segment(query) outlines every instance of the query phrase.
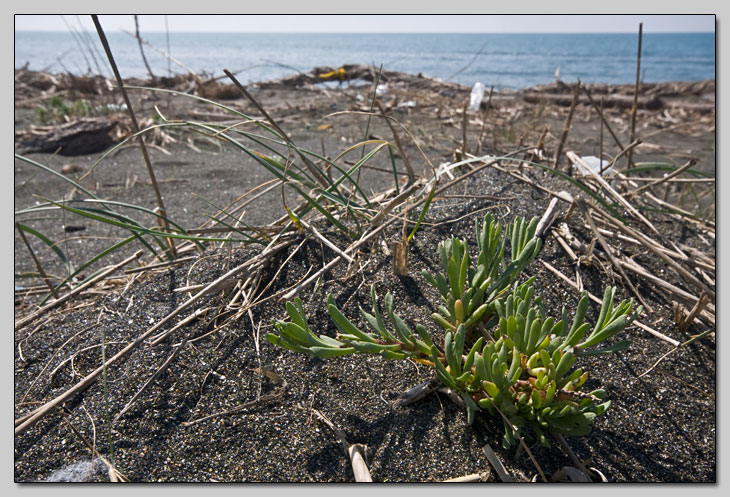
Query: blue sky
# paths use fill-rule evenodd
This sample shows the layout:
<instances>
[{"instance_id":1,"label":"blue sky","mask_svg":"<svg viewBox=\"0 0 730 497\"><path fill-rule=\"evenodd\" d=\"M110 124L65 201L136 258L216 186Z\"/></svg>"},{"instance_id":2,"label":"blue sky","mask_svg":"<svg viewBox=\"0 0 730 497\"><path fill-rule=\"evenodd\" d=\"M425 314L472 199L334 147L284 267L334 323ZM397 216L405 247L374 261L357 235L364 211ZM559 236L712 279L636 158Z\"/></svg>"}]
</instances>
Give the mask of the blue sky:
<instances>
[{"instance_id":1,"label":"blue sky","mask_svg":"<svg viewBox=\"0 0 730 497\"><path fill-rule=\"evenodd\" d=\"M143 15L139 16L140 31L144 32L165 31L167 26L170 32L202 31L207 32L482 32L489 33L608 32L637 32L639 23L643 22L643 32L715 32L715 17L711 15L474 15L167 15ZM95 30L89 15L15 15L15 30L35 30L68 31L70 26L76 30L81 24L86 30ZM100 15L100 22L105 31L134 30L133 15Z\"/></svg>"}]
</instances>

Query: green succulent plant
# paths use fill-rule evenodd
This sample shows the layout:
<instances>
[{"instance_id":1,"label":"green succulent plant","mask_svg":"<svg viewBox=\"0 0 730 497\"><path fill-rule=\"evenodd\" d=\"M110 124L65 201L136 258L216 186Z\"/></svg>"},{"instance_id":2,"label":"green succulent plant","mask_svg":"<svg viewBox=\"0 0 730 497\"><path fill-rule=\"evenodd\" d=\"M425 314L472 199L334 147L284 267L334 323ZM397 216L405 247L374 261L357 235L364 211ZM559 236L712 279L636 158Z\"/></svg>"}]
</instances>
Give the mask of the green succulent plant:
<instances>
[{"instance_id":1,"label":"green succulent plant","mask_svg":"<svg viewBox=\"0 0 730 497\"><path fill-rule=\"evenodd\" d=\"M609 408L611 400L604 401L605 390L580 391L589 375L580 368L573 369L577 358L583 355L610 353L628 347L629 341L624 340L602 349L593 348L624 330L642 311L641 305L633 311L633 301L623 301L614 307L615 288L606 288L597 322L592 326L584 321L589 305L587 294L583 293L571 321L564 307L560 320L546 316L540 297L535 297L534 276L519 284L516 279L538 253L542 242L534 236L537 218L527 223L519 217L504 231L489 213L475 229L479 253L475 262L470 259L466 241L452 237L440 243L438 249L444 273L432 275L424 270L424 277L439 290L443 302L431 318L446 331L438 347L424 325L415 324L415 334L395 311L392 293L386 294L384 301L385 315L379 310L375 286L371 286L371 313L360 307L362 318L374 332L362 331L337 308L331 294L327 299L327 309L338 331L336 338L314 334L310 328L300 300L286 303L286 311L291 321L275 321L275 327L279 334L267 333L269 342L293 351L324 358L356 354L376 354L388 359L412 359L432 367L439 381L462 397L466 406L468 423L472 423L477 412L483 411L502 416L505 427L503 445L508 448L516 443L515 432L520 435L528 425L542 444L548 446L545 431L577 436L588 434L595 419ZM508 234L511 243L510 263L504 259Z\"/></svg>"}]
</instances>

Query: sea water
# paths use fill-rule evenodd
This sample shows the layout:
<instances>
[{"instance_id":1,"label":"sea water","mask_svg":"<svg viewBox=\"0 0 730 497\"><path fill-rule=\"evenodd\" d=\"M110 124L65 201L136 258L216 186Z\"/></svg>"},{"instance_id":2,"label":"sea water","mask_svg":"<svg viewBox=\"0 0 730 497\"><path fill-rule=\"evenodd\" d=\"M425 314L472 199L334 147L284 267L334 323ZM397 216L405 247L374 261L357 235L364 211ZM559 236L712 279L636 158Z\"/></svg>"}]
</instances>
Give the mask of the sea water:
<instances>
[{"instance_id":1,"label":"sea water","mask_svg":"<svg viewBox=\"0 0 730 497\"><path fill-rule=\"evenodd\" d=\"M155 76L165 76L193 71L222 77L224 68L236 74L239 80L246 83L271 79L308 71L317 66L339 67L344 64L371 64L386 69L416 74L420 73L470 86L477 82L500 89L511 88L518 89L554 81L557 68L561 80L620 84L635 83L638 34L318 34L278 33L257 34L245 33L143 33L145 56ZM690 81L716 79L715 33L645 33L642 38L641 68L640 77L643 82ZM96 32L21 32L15 32L15 66L60 73L112 75ZM137 41L132 35L122 32L108 32L107 36L122 77L147 77L148 73L141 56ZM161 52L167 52L178 62L173 62Z\"/></svg>"}]
</instances>

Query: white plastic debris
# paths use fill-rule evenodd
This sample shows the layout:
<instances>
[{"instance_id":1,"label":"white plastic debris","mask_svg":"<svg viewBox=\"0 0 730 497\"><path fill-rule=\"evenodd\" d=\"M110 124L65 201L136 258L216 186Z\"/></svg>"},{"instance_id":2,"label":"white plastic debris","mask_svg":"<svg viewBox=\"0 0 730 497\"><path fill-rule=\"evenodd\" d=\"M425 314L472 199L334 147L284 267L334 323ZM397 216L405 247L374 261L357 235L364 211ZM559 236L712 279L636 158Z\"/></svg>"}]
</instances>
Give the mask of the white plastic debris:
<instances>
[{"instance_id":1,"label":"white plastic debris","mask_svg":"<svg viewBox=\"0 0 730 497\"><path fill-rule=\"evenodd\" d=\"M397 108L415 108L416 106L416 102L412 100L407 100L409 101L403 101L398 103Z\"/></svg>"},{"instance_id":2,"label":"white plastic debris","mask_svg":"<svg viewBox=\"0 0 730 497\"><path fill-rule=\"evenodd\" d=\"M468 111L473 112L479 110L484 94L485 90L485 86L480 82L476 82L471 90L470 101L468 108Z\"/></svg>"},{"instance_id":3,"label":"white plastic debris","mask_svg":"<svg viewBox=\"0 0 730 497\"><path fill-rule=\"evenodd\" d=\"M609 166L610 162L606 160L601 160L595 156L580 156L581 161L597 174L609 177L614 176L616 172L614 168ZM579 164L576 163L572 165L578 173L588 173L587 171L583 171Z\"/></svg>"},{"instance_id":4,"label":"white plastic debris","mask_svg":"<svg viewBox=\"0 0 730 497\"><path fill-rule=\"evenodd\" d=\"M387 83L385 84L379 84L376 88L375 92L377 96L381 96L386 94L388 90L388 86Z\"/></svg>"}]
</instances>

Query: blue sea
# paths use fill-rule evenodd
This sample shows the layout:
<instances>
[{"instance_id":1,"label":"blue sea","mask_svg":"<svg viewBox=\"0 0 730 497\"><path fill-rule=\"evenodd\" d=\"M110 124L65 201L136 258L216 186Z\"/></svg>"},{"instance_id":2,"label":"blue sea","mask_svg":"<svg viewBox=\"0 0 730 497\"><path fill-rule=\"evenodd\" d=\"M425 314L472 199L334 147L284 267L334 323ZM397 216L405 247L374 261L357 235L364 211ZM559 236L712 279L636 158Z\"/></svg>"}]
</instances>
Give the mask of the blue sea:
<instances>
[{"instance_id":1,"label":"blue sea","mask_svg":"<svg viewBox=\"0 0 730 497\"><path fill-rule=\"evenodd\" d=\"M353 63L383 65L384 69L423 74L471 86L478 81L497 89L520 88L553 82L558 67L561 80L620 84L635 83L638 34L287 34L189 33L143 33L142 37L153 47L145 46L145 54L154 74L159 77L188 72L183 66L196 72L222 76L224 68L234 72L242 82L261 81L308 71L317 66L338 66ZM645 82L696 81L716 78L715 33L645 33L642 39L641 80ZM15 32L15 66L58 73L70 72L77 75L92 73L112 76L97 34L93 32ZM148 77L136 39L125 32L109 32L107 36L122 77ZM161 53L168 52L181 65L170 61Z\"/></svg>"}]
</instances>

